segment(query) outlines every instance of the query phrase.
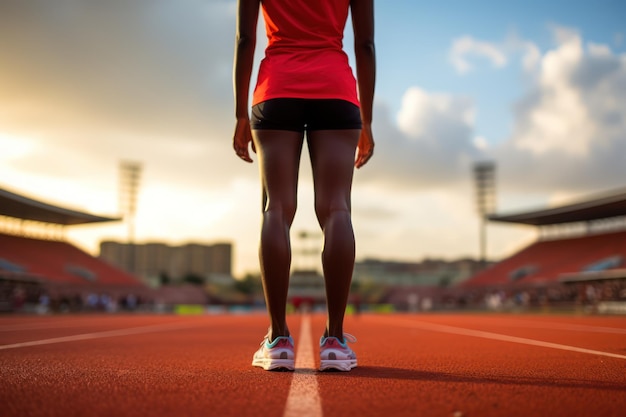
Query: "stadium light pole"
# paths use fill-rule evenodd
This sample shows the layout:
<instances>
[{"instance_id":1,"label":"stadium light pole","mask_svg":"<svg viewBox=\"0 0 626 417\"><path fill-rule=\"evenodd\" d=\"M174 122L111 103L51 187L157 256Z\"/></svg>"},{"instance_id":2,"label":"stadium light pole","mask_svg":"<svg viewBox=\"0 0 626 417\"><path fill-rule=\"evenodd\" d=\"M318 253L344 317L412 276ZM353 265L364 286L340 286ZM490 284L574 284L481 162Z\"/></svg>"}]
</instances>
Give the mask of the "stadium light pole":
<instances>
[{"instance_id":1,"label":"stadium light pole","mask_svg":"<svg viewBox=\"0 0 626 417\"><path fill-rule=\"evenodd\" d=\"M128 236L127 236L129 248L127 262L127 270L132 273L135 273L135 252L134 248L135 234L135 217L137 202L137 197L142 167L140 163L132 161L120 161L120 186L119 201L121 210L127 223L128 231Z\"/></svg>"},{"instance_id":2,"label":"stadium light pole","mask_svg":"<svg viewBox=\"0 0 626 417\"><path fill-rule=\"evenodd\" d=\"M480 260L481 268L485 267L487 259L487 232L486 228L487 224L487 216L495 211L495 163L488 161L479 162L474 165L474 177L476 189L476 196L477 210L480 217L480 224L479 237L480 241L479 245L480 249Z\"/></svg>"},{"instance_id":3,"label":"stadium light pole","mask_svg":"<svg viewBox=\"0 0 626 417\"><path fill-rule=\"evenodd\" d=\"M315 245L315 241L321 236L317 233L303 230L298 233L298 236L302 245L301 249L297 252L301 255L300 261L300 265L299 269L302 271L316 271L317 269L313 260L319 253L319 249L315 246L309 246L308 242L313 242L313 245Z\"/></svg>"}]
</instances>

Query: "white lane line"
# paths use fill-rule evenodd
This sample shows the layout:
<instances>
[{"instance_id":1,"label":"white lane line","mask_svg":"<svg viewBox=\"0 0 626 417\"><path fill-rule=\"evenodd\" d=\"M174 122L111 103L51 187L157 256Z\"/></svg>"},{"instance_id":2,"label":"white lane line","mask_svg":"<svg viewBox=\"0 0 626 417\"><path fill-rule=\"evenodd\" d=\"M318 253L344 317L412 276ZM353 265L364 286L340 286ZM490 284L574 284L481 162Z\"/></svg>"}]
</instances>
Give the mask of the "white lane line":
<instances>
[{"instance_id":1,"label":"white lane line","mask_svg":"<svg viewBox=\"0 0 626 417\"><path fill-rule=\"evenodd\" d=\"M291 384L283 417L321 417L323 416L317 380L315 373L316 372L311 333L310 316L306 313L302 318L301 330L298 345L295 367L296 367Z\"/></svg>"},{"instance_id":2,"label":"white lane line","mask_svg":"<svg viewBox=\"0 0 626 417\"><path fill-rule=\"evenodd\" d=\"M622 359L626 359L626 355L617 354L599 351L554 343L494 333L431 323L416 321L397 319L392 324L402 326L446 333L490 339L522 344L563 350L573 352L583 353Z\"/></svg>"},{"instance_id":3,"label":"white lane line","mask_svg":"<svg viewBox=\"0 0 626 417\"><path fill-rule=\"evenodd\" d=\"M175 330L202 325L205 325L202 323L177 322L179 323L163 324L138 327L116 330L82 334L53 338L26 342L4 345L0 345L0 350L14 349L17 348L37 346L52 344L96 339L121 336L141 334Z\"/></svg>"},{"instance_id":4,"label":"white lane line","mask_svg":"<svg viewBox=\"0 0 626 417\"><path fill-rule=\"evenodd\" d=\"M52 321L48 322L43 322L31 323L0 325L0 332L22 331L27 330L39 330L43 329L47 330L59 328L76 327L79 325L89 326L91 324L86 321Z\"/></svg>"},{"instance_id":5,"label":"white lane line","mask_svg":"<svg viewBox=\"0 0 626 417\"><path fill-rule=\"evenodd\" d=\"M619 334L626 334L626 329L620 328L584 325L553 322L539 322L528 320L516 320L514 321L507 322L507 326L523 327L528 328L536 328L551 329L571 331L604 333Z\"/></svg>"}]
</instances>

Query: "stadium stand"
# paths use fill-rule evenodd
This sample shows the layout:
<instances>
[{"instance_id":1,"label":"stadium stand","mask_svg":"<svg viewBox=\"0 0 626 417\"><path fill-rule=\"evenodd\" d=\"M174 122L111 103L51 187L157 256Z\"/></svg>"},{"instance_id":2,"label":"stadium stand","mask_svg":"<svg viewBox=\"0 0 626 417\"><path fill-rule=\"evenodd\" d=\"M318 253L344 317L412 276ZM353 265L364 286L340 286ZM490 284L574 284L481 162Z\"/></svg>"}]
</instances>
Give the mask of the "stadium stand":
<instances>
[{"instance_id":1,"label":"stadium stand","mask_svg":"<svg viewBox=\"0 0 626 417\"><path fill-rule=\"evenodd\" d=\"M17 310L29 305L39 305L43 301L52 305L56 302L63 303L67 309L71 304L76 308L81 308L90 298L98 297L98 302L90 307L95 308L97 303L106 308L102 303L109 304L120 302L125 303L129 294L133 300L148 297L150 291L138 278L95 257L65 241L25 236L26 232L32 233L32 229L44 230L50 227L68 226L122 220L118 218L98 216L45 203L4 189L0 189L0 225L12 225L17 221L20 225L19 229L0 233L0 310L10 311Z\"/></svg>"},{"instance_id":2,"label":"stadium stand","mask_svg":"<svg viewBox=\"0 0 626 417\"><path fill-rule=\"evenodd\" d=\"M478 274L464 283L465 286L492 285L506 285L514 283L534 283L557 282L563 275L593 271L607 271L621 268L625 264L626 256L626 231L596 235L543 241L539 241L532 244L490 268Z\"/></svg>"},{"instance_id":3,"label":"stadium stand","mask_svg":"<svg viewBox=\"0 0 626 417\"><path fill-rule=\"evenodd\" d=\"M508 215L492 215L487 218L491 221L522 224L540 227L540 237L538 241L484 270L456 286L455 296L463 298L462 304L490 303L497 306L506 301L524 305L537 304L573 303L595 305L605 302L626 302L626 191L622 190L557 207Z\"/></svg>"},{"instance_id":4,"label":"stadium stand","mask_svg":"<svg viewBox=\"0 0 626 417\"><path fill-rule=\"evenodd\" d=\"M50 241L10 235L0 234L0 246L1 250L0 269L24 273L57 283L82 284L116 285L134 287L142 287L141 283L137 278L94 257L67 242L57 241Z\"/></svg>"}]
</instances>

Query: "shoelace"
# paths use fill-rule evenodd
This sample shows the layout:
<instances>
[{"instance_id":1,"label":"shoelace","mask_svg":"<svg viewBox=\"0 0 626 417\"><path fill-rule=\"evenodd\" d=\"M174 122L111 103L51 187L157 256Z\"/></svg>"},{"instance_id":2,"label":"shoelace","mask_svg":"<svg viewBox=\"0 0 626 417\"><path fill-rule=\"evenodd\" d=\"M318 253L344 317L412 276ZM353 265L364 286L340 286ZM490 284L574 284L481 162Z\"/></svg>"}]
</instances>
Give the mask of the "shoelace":
<instances>
[{"instance_id":1,"label":"shoelace","mask_svg":"<svg viewBox=\"0 0 626 417\"><path fill-rule=\"evenodd\" d=\"M357 342L357 341L356 337L351 334L347 333L343 333L345 342L348 342L353 343Z\"/></svg>"}]
</instances>

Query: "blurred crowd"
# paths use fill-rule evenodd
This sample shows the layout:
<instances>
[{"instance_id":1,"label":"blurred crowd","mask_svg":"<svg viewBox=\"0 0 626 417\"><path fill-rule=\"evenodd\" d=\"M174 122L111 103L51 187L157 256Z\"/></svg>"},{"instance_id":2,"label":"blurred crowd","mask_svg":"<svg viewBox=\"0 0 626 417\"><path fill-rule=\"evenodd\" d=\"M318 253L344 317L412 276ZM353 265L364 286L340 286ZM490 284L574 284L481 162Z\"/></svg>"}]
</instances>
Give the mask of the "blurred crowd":
<instances>
[{"instance_id":1,"label":"blurred crowd","mask_svg":"<svg viewBox=\"0 0 626 417\"><path fill-rule=\"evenodd\" d=\"M11 312L35 312L40 314L53 313L82 312L107 312L111 313L123 311L133 311L149 309L151 304L149 300L142 299L139 295L131 293L119 295L114 295L103 292L89 292L69 294L61 294L51 295L40 286L27 283L19 283L0 281L0 311Z\"/></svg>"},{"instance_id":2,"label":"blurred crowd","mask_svg":"<svg viewBox=\"0 0 626 417\"><path fill-rule=\"evenodd\" d=\"M478 287L461 289L422 287L390 289L376 299L362 299L357 292L350 300L351 307L356 311L379 310L381 305L389 307L392 311L423 312L443 310L476 310L507 311L541 309L575 309L583 306L589 312L598 311L598 307L607 302L617 302L626 306L626 279L614 279L602 281L584 282L532 287L502 287L492 288ZM81 291L48 293L44 287L36 283L0 280L0 312L51 313L90 312L106 312L163 311L163 300L153 300L141 294L130 292ZM199 304L219 304L219 300L207 300ZM299 310L298 299L292 301L295 310ZM309 302L311 308L315 307L315 303ZM175 304L190 304L181 301Z\"/></svg>"}]
</instances>

